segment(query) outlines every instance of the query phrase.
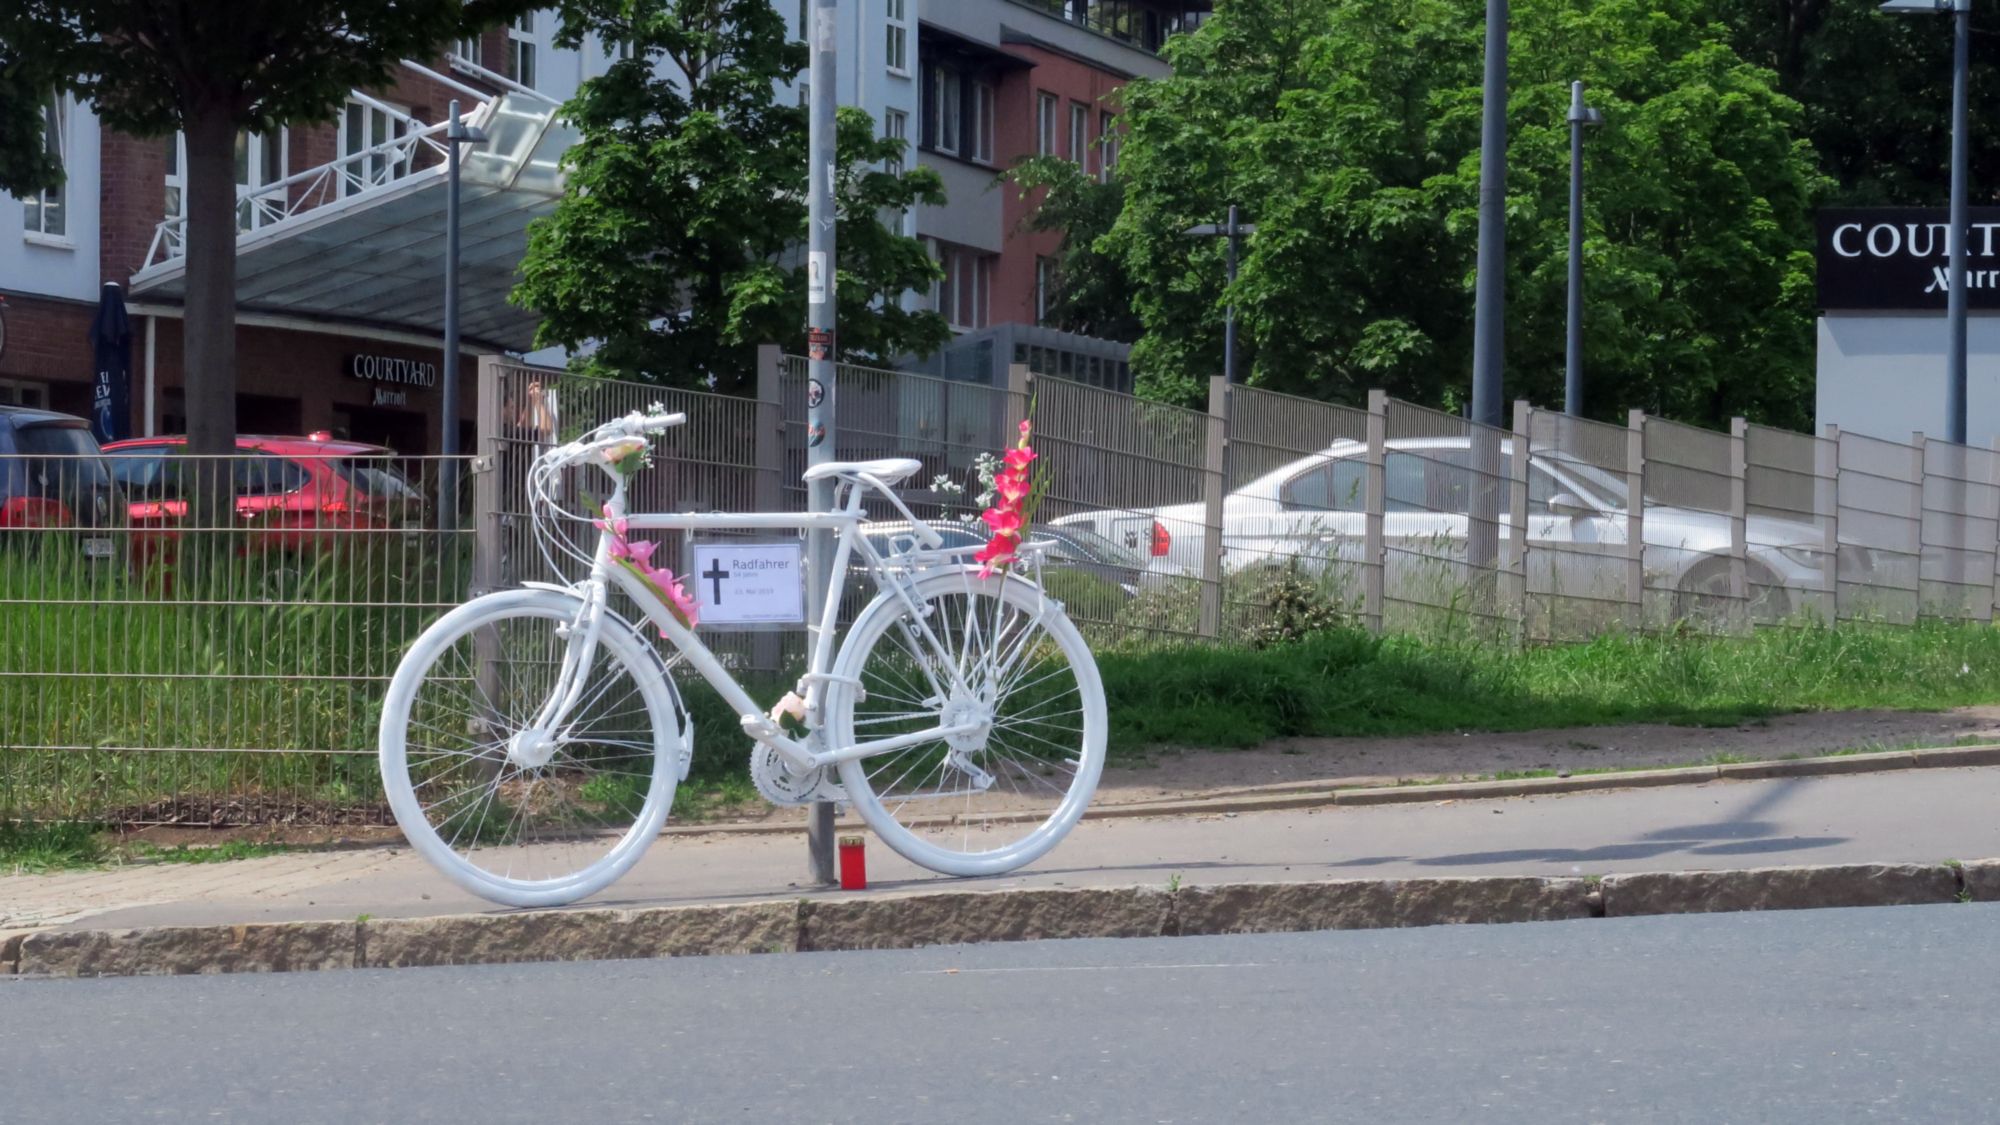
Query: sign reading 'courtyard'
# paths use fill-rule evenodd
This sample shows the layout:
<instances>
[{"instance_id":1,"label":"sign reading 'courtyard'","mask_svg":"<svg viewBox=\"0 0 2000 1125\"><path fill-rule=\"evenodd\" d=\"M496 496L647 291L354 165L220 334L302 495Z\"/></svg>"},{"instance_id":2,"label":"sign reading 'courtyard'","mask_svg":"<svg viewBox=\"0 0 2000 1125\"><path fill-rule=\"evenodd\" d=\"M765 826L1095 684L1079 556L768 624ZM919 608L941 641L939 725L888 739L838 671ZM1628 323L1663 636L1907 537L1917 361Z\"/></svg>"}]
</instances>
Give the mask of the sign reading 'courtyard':
<instances>
[{"instance_id":1,"label":"sign reading 'courtyard'","mask_svg":"<svg viewBox=\"0 0 2000 1125\"><path fill-rule=\"evenodd\" d=\"M801 542L755 544L695 543L691 546L692 566L681 581L697 596L701 626L750 626L796 624L805 621L805 612Z\"/></svg>"},{"instance_id":2,"label":"sign reading 'courtyard'","mask_svg":"<svg viewBox=\"0 0 2000 1125\"><path fill-rule=\"evenodd\" d=\"M1817 304L1823 312L1945 310L1951 281L1948 211L1940 208L1833 208L1820 211L1817 218ZM1969 208L1966 287L1969 309L2000 309L2000 207Z\"/></svg>"}]
</instances>

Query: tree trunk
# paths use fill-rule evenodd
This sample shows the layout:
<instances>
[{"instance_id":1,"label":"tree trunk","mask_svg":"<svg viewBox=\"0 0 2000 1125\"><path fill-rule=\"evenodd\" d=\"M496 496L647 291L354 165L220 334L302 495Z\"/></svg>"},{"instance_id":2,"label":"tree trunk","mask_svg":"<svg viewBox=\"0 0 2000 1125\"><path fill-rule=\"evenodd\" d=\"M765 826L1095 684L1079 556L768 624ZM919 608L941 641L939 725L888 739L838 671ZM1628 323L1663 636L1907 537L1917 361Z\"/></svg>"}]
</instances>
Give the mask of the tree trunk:
<instances>
[{"instance_id":1,"label":"tree trunk","mask_svg":"<svg viewBox=\"0 0 2000 1125\"><path fill-rule=\"evenodd\" d=\"M237 423L235 326L236 232L235 122L222 106L203 106L188 116L185 133L187 160L186 222L184 232L186 294L183 327L183 376L189 452L202 457L234 454ZM194 505L194 527L228 528L233 501L226 462L197 462L196 486L188 500Z\"/></svg>"}]
</instances>

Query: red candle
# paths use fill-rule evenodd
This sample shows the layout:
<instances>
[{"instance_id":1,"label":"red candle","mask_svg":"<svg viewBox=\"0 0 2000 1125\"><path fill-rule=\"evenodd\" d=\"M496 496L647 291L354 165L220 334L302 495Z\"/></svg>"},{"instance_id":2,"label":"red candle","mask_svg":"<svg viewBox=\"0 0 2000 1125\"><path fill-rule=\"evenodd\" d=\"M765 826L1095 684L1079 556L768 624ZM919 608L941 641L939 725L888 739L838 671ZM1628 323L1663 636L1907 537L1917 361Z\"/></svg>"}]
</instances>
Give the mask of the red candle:
<instances>
[{"instance_id":1,"label":"red candle","mask_svg":"<svg viewBox=\"0 0 2000 1125\"><path fill-rule=\"evenodd\" d=\"M851 890L867 889L863 836L848 836L840 838L838 848L840 885L842 889Z\"/></svg>"}]
</instances>

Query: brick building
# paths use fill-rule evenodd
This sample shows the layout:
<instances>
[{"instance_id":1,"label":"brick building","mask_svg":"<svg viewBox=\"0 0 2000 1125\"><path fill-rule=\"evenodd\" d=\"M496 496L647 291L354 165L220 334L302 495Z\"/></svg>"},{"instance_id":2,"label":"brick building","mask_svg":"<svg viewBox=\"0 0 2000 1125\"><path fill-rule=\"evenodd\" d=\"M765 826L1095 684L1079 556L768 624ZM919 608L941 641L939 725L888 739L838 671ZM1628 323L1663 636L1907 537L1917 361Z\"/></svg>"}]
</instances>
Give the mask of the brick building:
<instances>
[{"instance_id":1,"label":"brick building","mask_svg":"<svg viewBox=\"0 0 2000 1125\"><path fill-rule=\"evenodd\" d=\"M531 219L560 197L559 156L571 139L554 110L615 57L603 43L556 48L552 13L540 12L452 49L428 65L405 65L389 88L354 92L333 123L238 138L238 346L240 427L246 432L292 434L323 430L416 453L438 449L443 221L443 133L451 100L493 139L467 150L462 298L461 434L469 434L476 407L473 354L528 350L535 320L506 302ZM962 334L1039 319L1054 284L1055 237L1025 231L1029 205L993 178L1020 157L1043 152L1070 157L1107 176L1116 161L1117 111L1107 97L1132 76L1164 74L1157 48L1208 6L1183 0L860 0L841 4L839 98L870 111L886 134L909 139L913 158L943 174L950 202L905 216L905 233L925 239L947 271L943 283L906 301L938 308ZM124 285L134 331L128 434L182 433L181 308L182 153L177 140L132 138L101 128L89 106L63 96L45 106L50 141L68 170L64 188L0 207L0 400L88 415L92 372L87 332L102 284Z\"/></svg>"}]
</instances>

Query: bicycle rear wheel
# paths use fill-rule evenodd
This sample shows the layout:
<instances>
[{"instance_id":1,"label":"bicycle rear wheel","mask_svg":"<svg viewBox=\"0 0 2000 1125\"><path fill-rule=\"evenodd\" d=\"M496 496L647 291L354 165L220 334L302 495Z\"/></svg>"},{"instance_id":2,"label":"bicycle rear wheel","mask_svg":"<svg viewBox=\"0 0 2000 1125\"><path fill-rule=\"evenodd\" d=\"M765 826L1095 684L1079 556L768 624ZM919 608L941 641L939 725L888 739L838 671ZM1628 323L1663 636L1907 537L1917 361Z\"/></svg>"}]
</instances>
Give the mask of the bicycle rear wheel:
<instances>
[{"instance_id":1,"label":"bicycle rear wheel","mask_svg":"<svg viewBox=\"0 0 2000 1125\"><path fill-rule=\"evenodd\" d=\"M977 728L841 764L841 780L855 809L885 843L911 861L948 875L996 875L1035 860L1057 844L1082 815L1096 787L1104 763L1107 720L1101 680L1087 644L1058 604L1021 578L982 578L970 567L920 578L913 589L916 614L898 597L886 592L862 611L841 648L826 705L833 746L845 747L946 726Z\"/></svg>"},{"instance_id":2,"label":"bicycle rear wheel","mask_svg":"<svg viewBox=\"0 0 2000 1125\"><path fill-rule=\"evenodd\" d=\"M607 615L589 661L564 681L565 657L574 655L567 633L583 607L576 596L530 589L488 595L454 610L421 634L398 668L387 692L380 728L380 763L388 800L411 846L462 887L492 901L515 906L547 906L573 902L608 886L637 860L663 826L678 777L681 728L662 664L627 622ZM537 725L546 705L563 682L576 684L575 705L547 729Z\"/></svg>"}]
</instances>

